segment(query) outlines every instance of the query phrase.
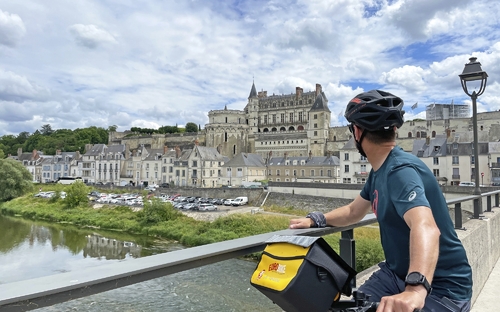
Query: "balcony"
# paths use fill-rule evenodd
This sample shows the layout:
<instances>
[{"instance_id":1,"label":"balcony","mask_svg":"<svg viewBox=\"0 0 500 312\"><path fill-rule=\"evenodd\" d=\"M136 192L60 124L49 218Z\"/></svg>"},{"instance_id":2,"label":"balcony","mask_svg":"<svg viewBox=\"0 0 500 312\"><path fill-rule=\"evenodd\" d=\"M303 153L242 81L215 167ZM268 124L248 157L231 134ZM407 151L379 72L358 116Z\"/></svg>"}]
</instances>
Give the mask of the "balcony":
<instances>
[{"instance_id":1,"label":"balcony","mask_svg":"<svg viewBox=\"0 0 500 312\"><path fill-rule=\"evenodd\" d=\"M496 168L500 169L500 163L491 163L490 168Z\"/></svg>"},{"instance_id":2,"label":"balcony","mask_svg":"<svg viewBox=\"0 0 500 312\"><path fill-rule=\"evenodd\" d=\"M460 175L452 175L452 179L460 179Z\"/></svg>"}]
</instances>

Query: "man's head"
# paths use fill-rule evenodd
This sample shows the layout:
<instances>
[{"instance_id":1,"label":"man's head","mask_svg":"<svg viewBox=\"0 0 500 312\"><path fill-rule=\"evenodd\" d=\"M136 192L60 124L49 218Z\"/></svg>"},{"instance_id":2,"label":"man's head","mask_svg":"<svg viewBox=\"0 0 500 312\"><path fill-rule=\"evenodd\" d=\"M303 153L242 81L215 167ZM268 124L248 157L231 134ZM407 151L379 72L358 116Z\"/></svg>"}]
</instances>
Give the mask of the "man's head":
<instances>
[{"instance_id":1,"label":"man's head","mask_svg":"<svg viewBox=\"0 0 500 312\"><path fill-rule=\"evenodd\" d=\"M354 125L361 129L362 133L359 140L355 139L357 147L362 156L366 156L361 146L362 139L367 135L371 142L378 143L394 140L395 136L394 129L401 127L404 121L403 117L404 111L402 110L404 103L402 99L390 93L378 90L372 90L367 92L359 94L349 102L346 108L345 117L350 123L349 128L354 135Z\"/></svg>"}]
</instances>

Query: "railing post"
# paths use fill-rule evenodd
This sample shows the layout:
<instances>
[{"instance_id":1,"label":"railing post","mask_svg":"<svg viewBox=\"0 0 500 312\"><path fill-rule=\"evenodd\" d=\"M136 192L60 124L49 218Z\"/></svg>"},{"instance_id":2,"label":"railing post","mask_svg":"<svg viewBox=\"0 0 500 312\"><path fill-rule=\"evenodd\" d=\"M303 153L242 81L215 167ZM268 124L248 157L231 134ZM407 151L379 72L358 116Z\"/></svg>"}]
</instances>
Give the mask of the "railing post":
<instances>
[{"instance_id":1,"label":"railing post","mask_svg":"<svg viewBox=\"0 0 500 312\"><path fill-rule=\"evenodd\" d=\"M491 195L488 195L487 198L487 210L485 211L489 212L493 211L490 209L492 209L491 202Z\"/></svg>"},{"instance_id":2,"label":"railing post","mask_svg":"<svg viewBox=\"0 0 500 312\"><path fill-rule=\"evenodd\" d=\"M464 229L462 225L462 214L461 203L456 203L455 206L455 211L454 209L455 217L455 229Z\"/></svg>"},{"instance_id":3,"label":"railing post","mask_svg":"<svg viewBox=\"0 0 500 312\"><path fill-rule=\"evenodd\" d=\"M481 204L480 200L482 200L482 198L480 196L479 198L475 198L473 201L474 210L473 217L475 219L480 219L482 211L481 210Z\"/></svg>"},{"instance_id":4,"label":"railing post","mask_svg":"<svg viewBox=\"0 0 500 312\"><path fill-rule=\"evenodd\" d=\"M340 241L339 243L340 247L340 255L343 260L349 265L353 268L356 269L355 246L354 233L353 229L349 229L351 230L342 231ZM356 280L355 278L351 281L351 285L353 288L356 287Z\"/></svg>"}]
</instances>

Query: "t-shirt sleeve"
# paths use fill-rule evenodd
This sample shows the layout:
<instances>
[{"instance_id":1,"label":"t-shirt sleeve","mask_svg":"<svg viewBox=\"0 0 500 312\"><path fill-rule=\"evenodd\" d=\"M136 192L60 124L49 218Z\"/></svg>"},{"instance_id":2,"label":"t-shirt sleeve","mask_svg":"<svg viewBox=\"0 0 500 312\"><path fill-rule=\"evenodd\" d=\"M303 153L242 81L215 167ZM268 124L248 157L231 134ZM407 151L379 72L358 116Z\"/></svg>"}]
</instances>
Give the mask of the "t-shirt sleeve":
<instances>
[{"instance_id":1,"label":"t-shirt sleeve","mask_svg":"<svg viewBox=\"0 0 500 312\"><path fill-rule=\"evenodd\" d=\"M366 182L360 193L360 196L364 199L368 201L370 201L369 191L370 189L370 177Z\"/></svg>"},{"instance_id":2,"label":"t-shirt sleeve","mask_svg":"<svg viewBox=\"0 0 500 312\"><path fill-rule=\"evenodd\" d=\"M413 207L422 206L431 207L426 197L422 179L415 168L412 166L403 166L394 169L389 173L387 182L389 183L388 188L391 200L398 214L402 218L407 211Z\"/></svg>"}]
</instances>

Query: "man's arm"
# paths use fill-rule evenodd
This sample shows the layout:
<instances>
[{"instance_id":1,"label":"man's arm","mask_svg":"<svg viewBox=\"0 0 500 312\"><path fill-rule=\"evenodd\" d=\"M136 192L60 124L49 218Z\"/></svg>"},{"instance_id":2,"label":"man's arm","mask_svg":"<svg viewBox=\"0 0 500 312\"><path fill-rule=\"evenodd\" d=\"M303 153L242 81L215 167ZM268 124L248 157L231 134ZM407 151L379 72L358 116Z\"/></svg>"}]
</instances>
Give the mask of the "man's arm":
<instances>
[{"instance_id":1,"label":"man's arm","mask_svg":"<svg viewBox=\"0 0 500 312\"><path fill-rule=\"evenodd\" d=\"M358 195L353 202L347 205L333 210L325 214L324 215L326 219L327 225L334 226L344 226L349 225L355 223L359 221L369 212L371 207L370 202L364 199ZM292 219L290 222L290 229L308 228L314 226L314 222L309 218L301 218L299 219Z\"/></svg>"},{"instance_id":2,"label":"man's arm","mask_svg":"<svg viewBox=\"0 0 500 312\"><path fill-rule=\"evenodd\" d=\"M418 206L407 211L404 215L404 219L410 229L410 261L408 273L413 272L419 272L424 275L431 285L439 254L439 242L440 232L435 222L431 209L423 206ZM379 307L380 311L411 311L415 308L423 308L427 295L427 291L423 285L418 285L414 286L408 285L403 293L392 296L382 298L381 303Z\"/></svg>"}]
</instances>

